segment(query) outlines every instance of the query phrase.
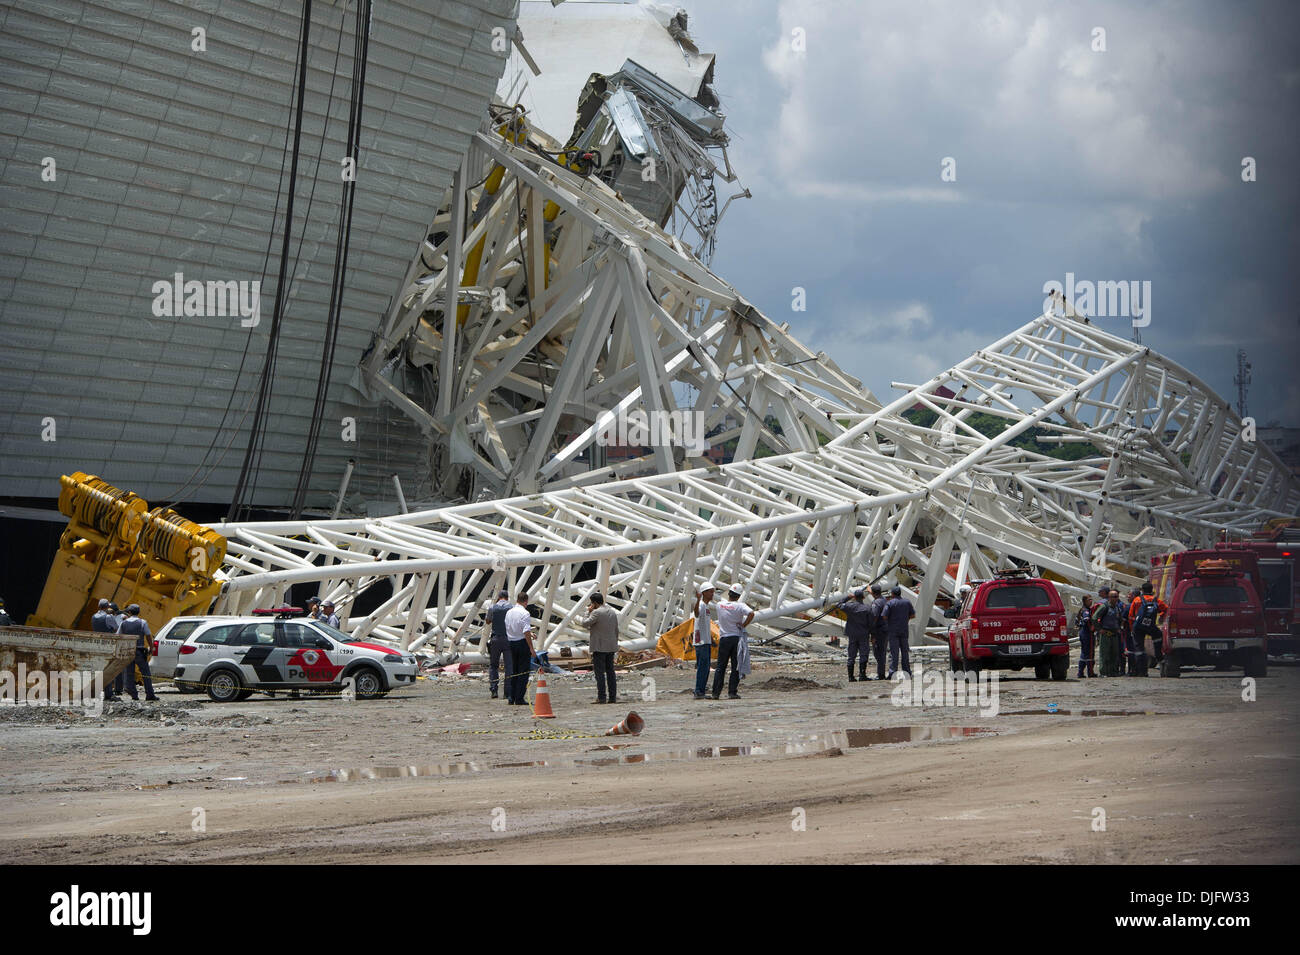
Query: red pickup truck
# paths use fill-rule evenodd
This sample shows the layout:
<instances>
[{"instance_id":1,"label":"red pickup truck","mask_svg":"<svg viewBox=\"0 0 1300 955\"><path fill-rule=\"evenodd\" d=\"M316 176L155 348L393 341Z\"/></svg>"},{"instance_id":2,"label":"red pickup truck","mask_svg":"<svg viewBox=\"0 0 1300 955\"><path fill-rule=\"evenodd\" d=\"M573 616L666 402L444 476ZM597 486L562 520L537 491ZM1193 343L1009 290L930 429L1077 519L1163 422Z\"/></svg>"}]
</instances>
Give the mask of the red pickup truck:
<instances>
[{"instance_id":1,"label":"red pickup truck","mask_svg":"<svg viewBox=\"0 0 1300 955\"><path fill-rule=\"evenodd\" d=\"M1031 575L1025 568L998 573L994 579L974 582L964 595L948 634L952 670L1008 669L1018 670L1032 665L1037 679L1066 680L1069 669L1068 622L1064 605L1052 581Z\"/></svg>"}]
</instances>

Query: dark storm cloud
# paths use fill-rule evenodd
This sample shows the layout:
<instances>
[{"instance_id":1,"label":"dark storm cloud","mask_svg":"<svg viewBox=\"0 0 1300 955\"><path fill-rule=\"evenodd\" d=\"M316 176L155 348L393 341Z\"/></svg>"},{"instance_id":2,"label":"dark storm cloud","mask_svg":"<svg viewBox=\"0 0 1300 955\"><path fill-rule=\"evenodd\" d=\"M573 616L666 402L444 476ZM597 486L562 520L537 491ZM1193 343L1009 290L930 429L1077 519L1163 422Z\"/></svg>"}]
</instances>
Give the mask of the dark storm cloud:
<instances>
[{"instance_id":1,"label":"dark storm cloud","mask_svg":"<svg viewBox=\"0 0 1300 955\"><path fill-rule=\"evenodd\" d=\"M1143 341L1184 365L1232 400L1235 353L1245 347L1255 367L1249 405L1257 418L1300 424L1296 308L1289 289L1300 255L1296 219L1300 160L1294 116L1300 115L1300 12L1292 4L943 2L911 3L695 3L690 7L695 37L718 56L717 83L735 140L732 159L756 197L733 205L724 223L715 267L728 281L811 344L827 349L884 398L891 379L915 382L948 366L1041 312L1043 283L1073 274L1091 280L1150 280L1153 322L1142 330ZM807 288L809 311L789 312L793 286ZM942 158L956 159L957 182L940 181ZM1257 161L1257 182L1242 182L1242 159ZM1103 326L1128 336L1128 322L1110 318ZM806 37L806 53L791 49L796 29ZM1105 52L1094 51L1097 27L1105 30Z\"/></svg>"}]
</instances>

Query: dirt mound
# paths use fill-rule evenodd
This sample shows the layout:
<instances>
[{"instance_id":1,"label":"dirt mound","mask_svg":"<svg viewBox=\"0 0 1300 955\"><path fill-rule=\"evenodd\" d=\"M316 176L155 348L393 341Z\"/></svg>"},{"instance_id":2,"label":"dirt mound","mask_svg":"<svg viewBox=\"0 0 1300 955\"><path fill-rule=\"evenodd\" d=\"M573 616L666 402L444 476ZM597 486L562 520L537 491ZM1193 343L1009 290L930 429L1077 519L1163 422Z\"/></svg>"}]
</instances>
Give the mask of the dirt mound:
<instances>
[{"instance_id":1,"label":"dirt mound","mask_svg":"<svg viewBox=\"0 0 1300 955\"><path fill-rule=\"evenodd\" d=\"M818 683L814 680L797 677L775 676L762 683L756 684L754 688L787 692L808 690L829 689L834 687Z\"/></svg>"},{"instance_id":2,"label":"dirt mound","mask_svg":"<svg viewBox=\"0 0 1300 955\"><path fill-rule=\"evenodd\" d=\"M244 728L256 725L270 724L274 721L268 716L257 716L246 714L227 714L213 717L205 720L203 724L212 727Z\"/></svg>"},{"instance_id":3,"label":"dirt mound","mask_svg":"<svg viewBox=\"0 0 1300 955\"><path fill-rule=\"evenodd\" d=\"M128 721L132 722L161 723L183 719L193 716L191 710L201 704L197 702L161 703L134 702L128 701L101 702L102 710L96 708L79 706L19 705L0 706L0 722L63 726L88 722Z\"/></svg>"}]
</instances>

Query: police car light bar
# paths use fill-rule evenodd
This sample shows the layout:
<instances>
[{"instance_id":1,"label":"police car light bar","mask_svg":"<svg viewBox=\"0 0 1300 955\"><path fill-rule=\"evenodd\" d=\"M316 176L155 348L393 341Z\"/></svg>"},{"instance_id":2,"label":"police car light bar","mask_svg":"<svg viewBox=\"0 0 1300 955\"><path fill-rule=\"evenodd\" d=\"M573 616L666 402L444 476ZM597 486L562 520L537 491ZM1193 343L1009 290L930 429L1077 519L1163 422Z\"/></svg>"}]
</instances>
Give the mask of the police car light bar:
<instances>
[{"instance_id":1,"label":"police car light bar","mask_svg":"<svg viewBox=\"0 0 1300 955\"><path fill-rule=\"evenodd\" d=\"M305 615L305 611L301 608L290 606L285 606L276 608L259 608L251 611L252 615L259 616L274 616L278 618L285 618Z\"/></svg>"}]
</instances>

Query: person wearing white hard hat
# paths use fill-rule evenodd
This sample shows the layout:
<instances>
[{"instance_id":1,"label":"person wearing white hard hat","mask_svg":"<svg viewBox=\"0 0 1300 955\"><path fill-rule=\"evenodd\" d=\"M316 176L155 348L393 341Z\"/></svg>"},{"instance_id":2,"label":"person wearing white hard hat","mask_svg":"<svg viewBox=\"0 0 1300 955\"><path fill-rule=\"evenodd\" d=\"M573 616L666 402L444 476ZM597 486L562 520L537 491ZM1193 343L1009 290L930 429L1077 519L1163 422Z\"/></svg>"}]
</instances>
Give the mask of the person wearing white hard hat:
<instances>
[{"instance_id":1,"label":"person wearing white hard hat","mask_svg":"<svg viewBox=\"0 0 1300 955\"><path fill-rule=\"evenodd\" d=\"M694 622L692 642L696 659L696 681L694 691L694 699L705 699L712 654L712 631L711 624L718 621L718 605L713 601L716 589L711 581L701 586L696 595L692 610Z\"/></svg>"},{"instance_id":2,"label":"person wearing white hard hat","mask_svg":"<svg viewBox=\"0 0 1300 955\"><path fill-rule=\"evenodd\" d=\"M712 698L716 700L720 698L723 681L728 662L732 665L728 685L728 698L739 699L740 662L739 649L744 630L754 618L754 611L740 599L742 592L740 585L734 583L729 587L728 598L718 604L718 618L720 633L717 661L714 671Z\"/></svg>"}]
</instances>

